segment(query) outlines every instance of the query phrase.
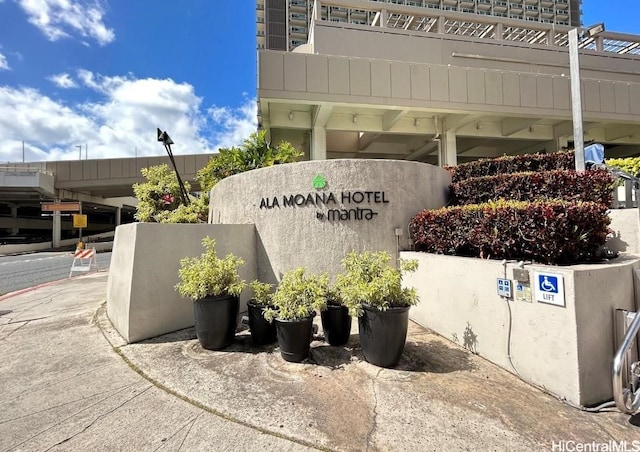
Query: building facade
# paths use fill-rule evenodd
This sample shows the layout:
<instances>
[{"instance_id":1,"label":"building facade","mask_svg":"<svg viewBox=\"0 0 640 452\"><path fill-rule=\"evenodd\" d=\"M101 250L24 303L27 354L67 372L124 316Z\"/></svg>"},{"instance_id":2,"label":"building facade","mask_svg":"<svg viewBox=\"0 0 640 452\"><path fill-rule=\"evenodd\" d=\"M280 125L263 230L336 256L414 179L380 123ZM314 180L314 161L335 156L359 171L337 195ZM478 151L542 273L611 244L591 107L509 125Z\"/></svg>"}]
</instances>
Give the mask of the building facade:
<instances>
[{"instance_id":1,"label":"building facade","mask_svg":"<svg viewBox=\"0 0 640 452\"><path fill-rule=\"evenodd\" d=\"M421 9L428 9L431 16L437 10L498 17L534 22L570 26L580 26L581 0L368 0L376 9L366 9L360 6L349 5L354 2L345 1L342 5L323 5L321 1L316 2L320 5L319 17L330 22L344 23L369 26L374 25L383 25L378 9L381 3L391 3L394 8L401 6L407 14L392 14L388 16L384 26L392 28L401 28L415 30L424 25L424 20L420 20ZM286 50L290 51L308 41L314 0L257 0L257 45L258 49ZM403 15L414 18L409 22Z\"/></svg>"}]
</instances>

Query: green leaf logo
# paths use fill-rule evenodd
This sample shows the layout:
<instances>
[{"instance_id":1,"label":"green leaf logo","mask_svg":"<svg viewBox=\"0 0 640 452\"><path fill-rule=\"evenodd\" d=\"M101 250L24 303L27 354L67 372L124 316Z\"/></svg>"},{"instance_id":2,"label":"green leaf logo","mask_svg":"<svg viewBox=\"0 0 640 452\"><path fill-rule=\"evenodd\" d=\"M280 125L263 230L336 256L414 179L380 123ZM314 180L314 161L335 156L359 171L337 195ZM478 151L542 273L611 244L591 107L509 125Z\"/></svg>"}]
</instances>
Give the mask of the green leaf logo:
<instances>
[{"instance_id":1,"label":"green leaf logo","mask_svg":"<svg viewBox=\"0 0 640 452\"><path fill-rule=\"evenodd\" d=\"M320 189L324 188L327 184L327 182L323 175L317 174L314 178L312 182L312 186L316 189Z\"/></svg>"}]
</instances>

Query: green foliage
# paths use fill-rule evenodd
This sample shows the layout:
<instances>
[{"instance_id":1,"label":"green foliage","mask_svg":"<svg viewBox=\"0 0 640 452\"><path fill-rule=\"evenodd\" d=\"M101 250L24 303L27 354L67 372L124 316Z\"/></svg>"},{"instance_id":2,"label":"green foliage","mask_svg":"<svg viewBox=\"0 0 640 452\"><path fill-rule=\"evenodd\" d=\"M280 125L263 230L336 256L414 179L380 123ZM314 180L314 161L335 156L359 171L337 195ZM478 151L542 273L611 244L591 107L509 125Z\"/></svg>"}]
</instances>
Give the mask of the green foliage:
<instances>
[{"instance_id":1,"label":"green foliage","mask_svg":"<svg viewBox=\"0 0 640 452\"><path fill-rule=\"evenodd\" d=\"M244 260L229 253L223 260L218 258L215 251L216 240L206 236L202 241L205 251L201 256L192 258L186 257L180 260L179 277L180 281L175 287L181 296L196 300L209 296L219 296L230 295L239 296L246 285L245 281L241 280L238 271L239 267L244 264Z\"/></svg>"},{"instance_id":2,"label":"green foliage","mask_svg":"<svg viewBox=\"0 0 640 452\"><path fill-rule=\"evenodd\" d=\"M286 163L296 162L302 154L289 143L284 141L279 143L276 147L272 147L265 137L265 131L260 131L250 135L243 143L241 147L224 148L220 149L218 154L212 157L204 168L197 172L196 178L201 187L201 191L208 194L212 187L221 180L227 177L250 170Z\"/></svg>"},{"instance_id":3,"label":"green foliage","mask_svg":"<svg viewBox=\"0 0 640 452\"><path fill-rule=\"evenodd\" d=\"M360 253L353 251L346 255L342 262L344 272L337 275L334 289L340 299L349 310L349 315L358 316L362 314L362 304L366 304L383 311L390 307L411 306L417 304L419 300L416 288L402 288L402 277L404 273L416 271L418 266L417 260L400 260L400 268L395 268L390 264L391 256L385 251L375 252L365 251Z\"/></svg>"},{"instance_id":4,"label":"green foliage","mask_svg":"<svg viewBox=\"0 0 640 452\"><path fill-rule=\"evenodd\" d=\"M273 292L272 294L273 284L265 283L258 280L254 280L249 283L250 286L253 291L253 300L257 306L269 306L272 304Z\"/></svg>"},{"instance_id":5,"label":"green foliage","mask_svg":"<svg viewBox=\"0 0 640 452\"><path fill-rule=\"evenodd\" d=\"M174 171L169 169L168 165L164 164L141 169L141 173L148 180L143 183L137 183L133 185L134 194L138 201L137 210L135 216L136 220L143 222L172 223L198 223L206 220L208 209L208 201L202 197L198 198L190 196L190 205L186 206L181 203L181 194L178 180ZM186 180L184 183L186 190L190 191L190 184Z\"/></svg>"},{"instance_id":6,"label":"green foliage","mask_svg":"<svg viewBox=\"0 0 640 452\"><path fill-rule=\"evenodd\" d=\"M273 307L265 309L264 318L271 321L275 318L286 320L298 320L303 319L311 315L317 310L323 310L326 306L326 299L328 287L328 276L325 274L317 275L307 272L306 267L300 267L294 270L291 270L285 273L272 298Z\"/></svg>"},{"instance_id":7,"label":"green foliage","mask_svg":"<svg viewBox=\"0 0 640 452\"><path fill-rule=\"evenodd\" d=\"M640 157L635 157L633 158L628 158L608 159L607 158L605 162L607 166L614 167L626 172L636 177L640 177Z\"/></svg>"}]
</instances>

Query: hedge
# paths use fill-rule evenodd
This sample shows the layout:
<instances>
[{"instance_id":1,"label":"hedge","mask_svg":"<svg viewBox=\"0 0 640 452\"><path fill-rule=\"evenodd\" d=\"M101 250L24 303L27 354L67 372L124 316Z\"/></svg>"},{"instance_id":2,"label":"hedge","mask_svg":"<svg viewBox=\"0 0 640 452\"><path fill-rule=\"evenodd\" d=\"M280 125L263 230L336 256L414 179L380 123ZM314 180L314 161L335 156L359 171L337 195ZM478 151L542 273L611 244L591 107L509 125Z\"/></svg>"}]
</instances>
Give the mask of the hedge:
<instances>
[{"instance_id":1,"label":"hedge","mask_svg":"<svg viewBox=\"0 0 640 452\"><path fill-rule=\"evenodd\" d=\"M508 174L503 174L495 176L475 177L451 184L452 205L478 204L501 198L509 200L522 201L528 201L542 199L558 199L568 201L591 201L611 205L613 199L612 193L615 183L615 179L609 171L604 169L599 169L582 172L577 172L573 170L561 170Z\"/></svg>"},{"instance_id":2,"label":"hedge","mask_svg":"<svg viewBox=\"0 0 640 452\"><path fill-rule=\"evenodd\" d=\"M591 202L541 201L531 202L501 201L423 211L414 216L409 225L411 236L418 251L451 255L459 255L484 258L529 260L546 264L570 264L589 261L595 257L599 247L605 243L610 221L605 204Z\"/></svg>"},{"instance_id":3,"label":"hedge","mask_svg":"<svg viewBox=\"0 0 640 452\"><path fill-rule=\"evenodd\" d=\"M452 182L457 182L474 177L494 176L502 174L559 170L566 170L575 169L575 160L573 151L567 151L558 153L544 154L529 154L514 156L507 156L491 159L483 159L463 164L453 167L445 168L452 174Z\"/></svg>"}]
</instances>

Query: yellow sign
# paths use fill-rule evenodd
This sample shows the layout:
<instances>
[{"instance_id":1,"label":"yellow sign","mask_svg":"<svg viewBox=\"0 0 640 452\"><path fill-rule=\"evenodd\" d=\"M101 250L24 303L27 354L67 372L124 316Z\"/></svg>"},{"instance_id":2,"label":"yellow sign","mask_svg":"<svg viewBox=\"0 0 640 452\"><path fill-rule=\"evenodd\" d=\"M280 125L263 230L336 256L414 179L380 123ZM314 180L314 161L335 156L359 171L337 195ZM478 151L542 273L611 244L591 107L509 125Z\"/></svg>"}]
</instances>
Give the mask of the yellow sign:
<instances>
[{"instance_id":1,"label":"yellow sign","mask_svg":"<svg viewBox=\"0 0 640 452\"><path fill-rule=\"evenodd\" d=\"M87 226L87 215L75 214L73 216L73 228L86 228Z\"/></svg>"}]
</instances>

